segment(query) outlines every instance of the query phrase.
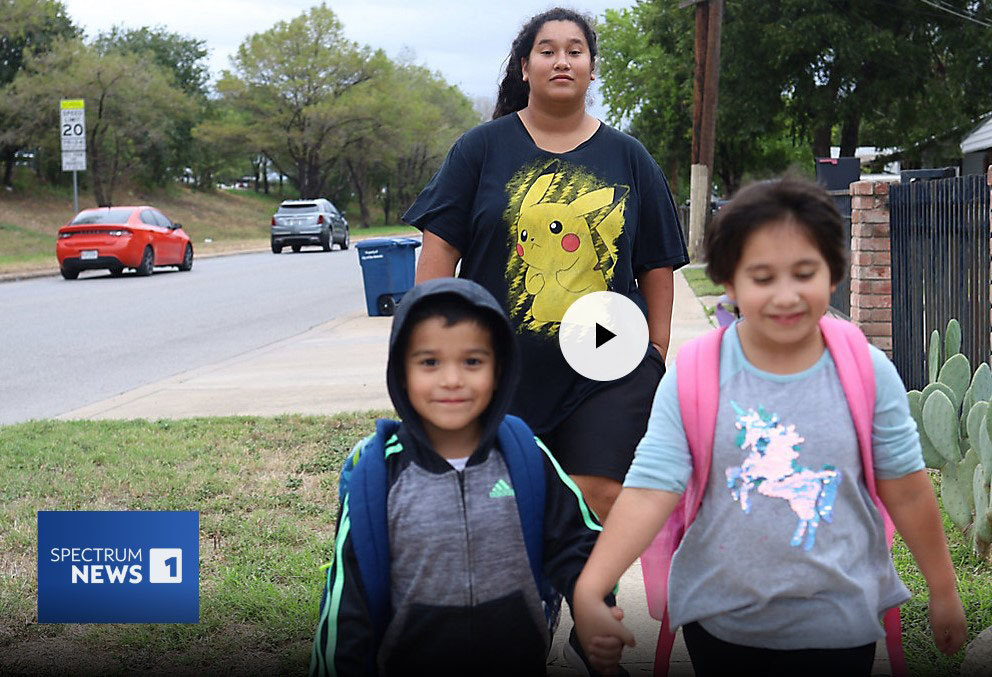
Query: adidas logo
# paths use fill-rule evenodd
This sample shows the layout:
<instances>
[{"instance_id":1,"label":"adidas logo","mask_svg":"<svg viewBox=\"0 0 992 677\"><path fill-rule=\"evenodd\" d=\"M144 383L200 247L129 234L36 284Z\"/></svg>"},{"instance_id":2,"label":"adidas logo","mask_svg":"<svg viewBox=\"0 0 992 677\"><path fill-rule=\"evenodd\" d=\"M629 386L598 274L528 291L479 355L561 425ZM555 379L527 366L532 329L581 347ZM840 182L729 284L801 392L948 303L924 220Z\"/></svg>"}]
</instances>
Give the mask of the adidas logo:
<instances>
[{"instance_id":1,"label":"adidas logo","mask_svg":"<svg viewBox=\"0 0 992 677\"><path fill-rule=\"evenodd\" d=\"M499 479L493 486L489 494L490 499L491 498L511 497L515 495L514 491L507 481L503 479Z\"/></svg>"}]
</instances>

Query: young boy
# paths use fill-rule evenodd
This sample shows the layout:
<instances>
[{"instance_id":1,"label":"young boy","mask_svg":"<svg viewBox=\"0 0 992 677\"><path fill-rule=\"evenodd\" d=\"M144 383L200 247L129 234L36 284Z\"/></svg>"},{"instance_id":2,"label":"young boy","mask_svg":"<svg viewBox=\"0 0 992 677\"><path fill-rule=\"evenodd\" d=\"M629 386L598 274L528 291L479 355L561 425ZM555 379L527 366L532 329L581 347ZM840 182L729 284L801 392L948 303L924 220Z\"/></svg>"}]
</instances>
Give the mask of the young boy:
<instances>
[{"instance_id":1,"label":"young boy","mask_svg":"<svg viewBox=\"0 0 992 677\"><path fill-rule=\"evenodd\" d=\"M401 423L379 421L376 432L361 448L341 500L334 558L328 574L312 656L311 675L442 674L544 674L550 639L542 599L548 589L545 580L568 599L601 528L579 492L521 420L505 415L518 379L518 355L510 324L496 300L482 287L464 279L442 278L419 285L406 294L393 321L387 369L387 386Z\"/></svg>"}]
</instances>

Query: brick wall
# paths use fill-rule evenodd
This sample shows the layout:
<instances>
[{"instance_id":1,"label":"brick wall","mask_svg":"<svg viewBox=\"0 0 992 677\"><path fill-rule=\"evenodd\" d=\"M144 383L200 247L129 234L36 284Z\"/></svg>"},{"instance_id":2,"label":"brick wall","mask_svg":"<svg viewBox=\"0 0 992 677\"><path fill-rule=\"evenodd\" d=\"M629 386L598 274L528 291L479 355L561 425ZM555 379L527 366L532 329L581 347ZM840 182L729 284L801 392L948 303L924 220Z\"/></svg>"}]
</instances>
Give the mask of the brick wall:
<instances>
[{"instance_id":1,"label":"brick wall","mask_svg":"<svg viewBox=\"0 0 992 677\"><path fill-rule=\"evenodd\" d=\"M871 343L892 356L892 326L891 263L889 229L888 182L862 181L850 184L852 200L851 227L852 231L850 282L851 286L850 313L852 320L861 327Z\"/></svg>"}]
</instances>

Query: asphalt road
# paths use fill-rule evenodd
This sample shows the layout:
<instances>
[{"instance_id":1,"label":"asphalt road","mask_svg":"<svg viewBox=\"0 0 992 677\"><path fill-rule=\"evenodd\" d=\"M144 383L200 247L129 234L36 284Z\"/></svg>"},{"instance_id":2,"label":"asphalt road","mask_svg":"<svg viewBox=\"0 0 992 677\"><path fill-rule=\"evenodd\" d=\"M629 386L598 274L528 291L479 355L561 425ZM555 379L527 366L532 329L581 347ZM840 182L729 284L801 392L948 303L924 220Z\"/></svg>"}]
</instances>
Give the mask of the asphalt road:
<instances>
[{"instance_id":1,"label":"asphalt road","mask_svg":"<svg viewBox=\"0 0 992 677\"><path fill-rule=\"evenodd\" d=\"M340 316L365 311L364 290L356 248L345 251L305 250L297 255L290 252L249 254L196 260L191 272L178 272L173 268L157 269L152 276L111 278L106 271L83 272L75 282L52 277L0 284L0 425L51 417L164 378L223 360L305 331Z\"/></svg>"}]
</instances>

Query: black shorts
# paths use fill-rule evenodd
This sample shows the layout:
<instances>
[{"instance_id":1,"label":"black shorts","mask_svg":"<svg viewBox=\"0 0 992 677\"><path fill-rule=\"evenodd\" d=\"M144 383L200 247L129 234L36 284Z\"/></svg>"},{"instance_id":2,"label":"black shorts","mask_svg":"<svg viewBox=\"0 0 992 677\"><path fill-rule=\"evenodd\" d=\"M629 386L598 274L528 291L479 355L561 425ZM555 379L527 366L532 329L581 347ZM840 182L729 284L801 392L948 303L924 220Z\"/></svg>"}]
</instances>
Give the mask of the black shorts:
<instances>
[{"instance_id":1,"label":"black shorts","mask_svg":"<svg viewBox=\"0 0 992 677\"><path fill-rule=\"evenodd\" d=\"M664 363L659 353L652 348L635 370L622 379L590 394L559 426L539 436L568 475L588 475L604 477L622 482L631 463L636 446L645 433L656 389L665 371Z\"/></svg>"},{"instance_id":2,"label":"black shorts","mask_svg":"<svg viewBox=\"0 0 992 677\"><path fill-rule=\"evenodd\" d=\"M726 642L710 634L697 621L683 626L683 635L696 677L717 677L728 674L758 674L772 676L790 676L795 675L833 677L839 675L845 677L868 677L872 672L876 643L857 647L836 649L777 650L745 646Z\"/></svg>"}]
</instances>

